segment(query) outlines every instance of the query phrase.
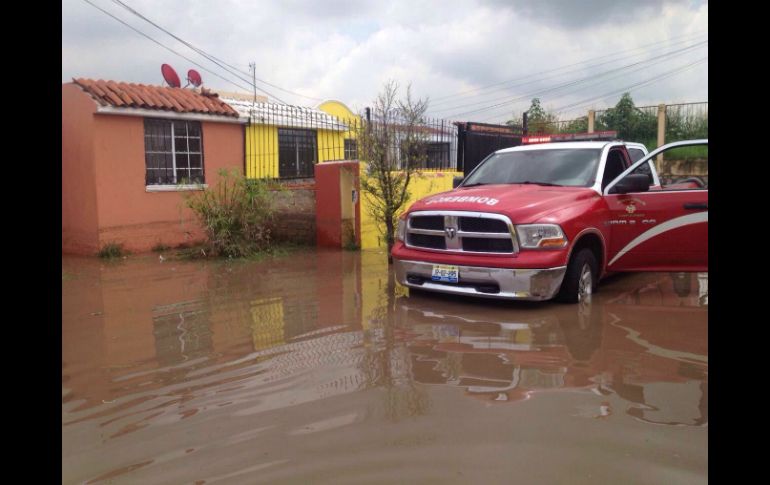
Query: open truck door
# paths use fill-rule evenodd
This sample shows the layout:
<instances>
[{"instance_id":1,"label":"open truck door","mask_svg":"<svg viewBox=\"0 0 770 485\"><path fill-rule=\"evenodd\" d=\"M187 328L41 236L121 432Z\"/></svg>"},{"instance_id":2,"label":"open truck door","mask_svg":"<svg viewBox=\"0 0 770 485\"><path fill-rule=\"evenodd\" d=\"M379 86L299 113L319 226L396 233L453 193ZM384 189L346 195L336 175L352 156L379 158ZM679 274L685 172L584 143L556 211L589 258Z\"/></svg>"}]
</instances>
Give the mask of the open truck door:
<instances>
[{"instance_id":1,"label":"open truck door","mask_svg":"<svg viewBox=\"0 0 770 485\"><path fill-rule=\"evenodd\" d=\"M702 139L670 143L659 148L634 163L605 187L603 194L609 209L609 219L605 222L609 227L611 235L607 271L708 271L708 139ZM660 186L654 186L651 182L649 162L659 156L669 161L679 174L669 177L662 174Z\"/></svg>"}]
</instances>

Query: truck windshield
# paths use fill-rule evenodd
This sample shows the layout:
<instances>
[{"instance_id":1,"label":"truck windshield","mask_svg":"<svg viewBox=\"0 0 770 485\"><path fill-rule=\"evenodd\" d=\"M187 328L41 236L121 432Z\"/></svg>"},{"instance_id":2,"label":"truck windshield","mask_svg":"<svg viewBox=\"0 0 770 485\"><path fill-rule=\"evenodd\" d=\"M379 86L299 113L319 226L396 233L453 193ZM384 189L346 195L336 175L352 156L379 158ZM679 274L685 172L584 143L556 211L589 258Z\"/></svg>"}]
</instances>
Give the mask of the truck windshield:
<instances>
[{"instance_id":1,"label":"truck windshield","mask_svg":"<svg viewBox=\"0 0 770 485\"><path fill-rule=\"evenodd\" d=\"M463 183L463 187L492 184L512 184L523 183L566 186L587 187L594 183L602 149L587 149L549 149L520 151L494 154L478 167Z\"/></svg>"}]
</instances>

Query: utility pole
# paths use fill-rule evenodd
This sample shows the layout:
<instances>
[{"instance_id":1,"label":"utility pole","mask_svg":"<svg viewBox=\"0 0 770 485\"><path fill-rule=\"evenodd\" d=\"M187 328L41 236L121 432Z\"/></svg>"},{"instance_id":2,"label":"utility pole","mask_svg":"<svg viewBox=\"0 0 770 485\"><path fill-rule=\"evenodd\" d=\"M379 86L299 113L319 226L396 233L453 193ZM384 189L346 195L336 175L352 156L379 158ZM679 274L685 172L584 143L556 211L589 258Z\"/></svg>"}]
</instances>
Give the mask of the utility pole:
<instances>
[{"instance_id":1,"label":"utility pole","mask_svg":"<svg viewBox=\"0 0 770 485\"><path fill-rule=\"evenodd\" d=\"M256 73L255 75L256 70L256 66L255 62L250 62L249 66L252 72L253 82L252 81L253 93L253 103L256 104Z\"/></svg>"}]
</instances>

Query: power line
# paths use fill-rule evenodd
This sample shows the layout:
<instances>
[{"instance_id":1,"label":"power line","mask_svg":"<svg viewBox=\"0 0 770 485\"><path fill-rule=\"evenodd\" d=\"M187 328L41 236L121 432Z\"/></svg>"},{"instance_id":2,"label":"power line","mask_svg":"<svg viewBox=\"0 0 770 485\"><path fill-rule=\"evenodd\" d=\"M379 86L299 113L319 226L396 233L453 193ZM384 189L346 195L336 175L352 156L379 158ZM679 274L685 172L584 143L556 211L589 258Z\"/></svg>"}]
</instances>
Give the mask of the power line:
<instances>
[{"instance_id":1,"label":"power line","mask_svg":"<svg viewBox=\"0 0 770 485\"><path fill-rule=\"evenodd\" d=\"M668 43L675 39L683 38L684 37L689 39L676 42L670 45L675 45L691 41L690 37L696 38L709 31L704 30L677 36L675 36L665 40L643 45L635 48L619 51L604 55L586 59L578 62L547 70L492 84L435 98L433 101L437 101L449 98L455 98L471 92L479 91L516 81L539 75L557 71L571 67L606 58L615 56L623 53L630 52L661 44Z\"/></svg>"},{"instance_id":2,"label":"power line","mask_svg":"<svg viewBox=\"0 0 770 485\"><path fill-rule=\"evenodd\" d=\"M152 21L119 0L113 0L113 2L127 10L131 13L169 35L219 67L230 74L243 81L252 84L252 81L239 75L239 74L226 67L221 63L215 57L210 55L198 48L178 37L173 34ZM260 88L256 88L264 93L285 104L288 104L276 96L269 92Z\"/></svg>"},{"instance_id":3,"label":"power line","mask_svg":"<svg viewBox=\"0 0 770 485\"><path fill-rule=\"evenodd\" d=\"M478 97L487 95L496 92L505 91L514 87L520 87L525 85L560 77L568 74L598 67L604 65L640 56L655 51L655 50L639 53L628 56L624 56L602 62L581 67L556 74L537 78L524 82L517 82L513 84L508 84L509 83L522 80L550 72L560 71L569 67L584 64L589 61L585 61L524 76L492 85L485 88L477 88L480 90L487 90L487 88L496 86L502 84L507 84L503 87L490 90L486 93L470 96L468 97ZM448 103L456 99L456 97L448 97L452 99L446 99L447 95L436 99L444 99L443 101L435 102L431 102L431 107ZM692 41L694 39L688 39L672 43L666 47L671 47ZM609 54L611 55L598 57L589 60L598 60L607 57L616 57L618 54ZM495 98L489 98L478 103L490 101ZM656 44L671 41L669 40L658 42ZM640 48L631 49L631 51L642 49ZM620 51L624 53L629 51Z\"/></svg>"},{"instance_id":4,"label":"power line","mask_svg":"<svg viewBox=\"0 0 770 485\"><path fill-rule=\"evenodd\" d=\"M115 3L123 7L131 13L172 37L206 58L240 78L237 74L225 68L226 66L247 76L252 76L252 74L239 69L193 45L159 25L120 0L111 0ZM254 77L255 80L292 95L319 101L323 99L304 95L288 90L263 80ZM269 94L277 99L275 95ZM268 91L261 90L266 93ZM253 81L246 81L251 83Z\"/></svg>"},{"instance_id":5,"label":"power line","mask_svg":"<svg viewBox=\"0 0 770 485\"><path fill-rule=\"evenodd\" d=\"M637 83L630 85L615 91L590 98L561 107L553 111L558 112L579 107L590 104L594 101L607 98L614 95L630 91L636 88L642 87L675 75L690 69L708 60L708 55L702 58L673 70Z\"/></svg>"},{"instance_id":6,"label":"power line","mask_svg":"<svg viewBox=\"0 0 770 485\"><path fill-rule=\"evenodd\" d=\"M703 41L697 44L673 51L641 61L640 61L575 80L532 92L525 95L516 97L500 103L447 116L451 118L479 112L486 111L510 104L532 96L536 96L542 94L597 79L599 77L633 67L641 64L645 64L657 59L674 56L708 43L708 41ZM470 104L458 106L452 109L475 106L481 103L470 103ZM447 109L437 110L440 111L447 111Z\"/></svg>"},{"instance_id":7,"label":"power line","mask_svg":"<svg viewBox=\"0 0 770 485\"><path fill-rule=\"evenodd\" d=\"M619 89L563 106L552 111L557 113L569 109L575 109L589 105L594 101L611 97L621 93L630 92L636 89L659 81L666 78L671 77L694 67L708 60L708 55L698 60L666 72L624 87ZM480 120L482 121L488 121L502 115L499 115Z\"/></svg>"},{"instance_id":8,"label":"power line","mask_svg":"<svg viewBox=\"0 0 770 485\"><path fill-rule=\"evenodd\" d=\"M248 91L250 89L243 86L212 71L180 53L163 44L150 36L139 30L117 17L91 2L90 0L82 0L90 5L128 27L149 40L169 51L206 71L215 76L241 89Z\"/></svg>"},{"instance_id":9,"label":"power line","mask_svg":"<svg viewBox=\"0 0 770 485\"><path fill-rule=\"evenodd\" d=\"M622 71L632 67L649 63L658 59L672 58L708 43L708 40L689 46L643 60L591 75L554 86L537 90L522 96L517 97L507 101L490 106L458 114L452 116L457 116L495 108L501 106L529 97L550 92L596 79L612 73ZM437 111L439 112L466 107L476 106L480 104L480 101L463 105L459 105L452 108L445 108ZM498 100L505 98L496 98Z\"/></svg>"},{"instance_id":10,"label":"power line","mask_svg":"<svg viewBox=\"0 0 770 485\"><path fill-rule=\"evenodd\" d=\"M571 90L567 93L560 95L552 99L559 99L571 94L577 93L593 86L603 84L611 80L627 76L636 72L645 70L654 65L670 61L673 57L672 58L660 59L648 65L644 65L626 72L622 72L604 79L599 79L595 82L585 84L575 90ZM500 115L496 115L492 118L499 116Z\"/></svg>"}]
</instances>

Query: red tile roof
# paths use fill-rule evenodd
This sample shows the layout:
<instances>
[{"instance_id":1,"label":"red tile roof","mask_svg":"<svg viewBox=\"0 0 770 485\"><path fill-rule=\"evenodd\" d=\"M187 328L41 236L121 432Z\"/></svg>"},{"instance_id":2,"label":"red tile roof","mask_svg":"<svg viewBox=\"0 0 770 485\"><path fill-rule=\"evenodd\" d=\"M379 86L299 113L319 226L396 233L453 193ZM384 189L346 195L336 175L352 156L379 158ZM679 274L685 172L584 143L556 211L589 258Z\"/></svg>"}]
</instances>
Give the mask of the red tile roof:
<instances>
[{"instance_id":1,"label":"red tile roof","mask_svg":"<svg viewBox=\"0 0 770 485\"><path fill-rule=\"evenodd\" d=\"M228 104L219 99L217 95L204 89L199 92L191 89L177 88L109 81L78 78L72 81L83 89L102 105L120 108L135 108L170 111L181 113L192 113L238 117L238 112Z\"/></svg>"}]
</instances>

